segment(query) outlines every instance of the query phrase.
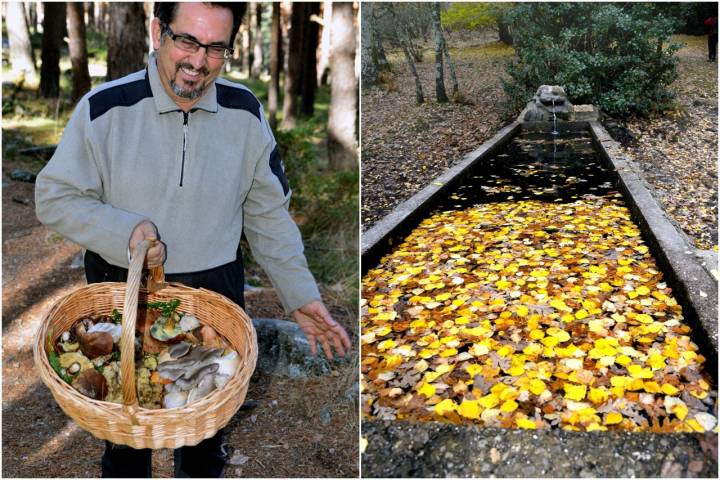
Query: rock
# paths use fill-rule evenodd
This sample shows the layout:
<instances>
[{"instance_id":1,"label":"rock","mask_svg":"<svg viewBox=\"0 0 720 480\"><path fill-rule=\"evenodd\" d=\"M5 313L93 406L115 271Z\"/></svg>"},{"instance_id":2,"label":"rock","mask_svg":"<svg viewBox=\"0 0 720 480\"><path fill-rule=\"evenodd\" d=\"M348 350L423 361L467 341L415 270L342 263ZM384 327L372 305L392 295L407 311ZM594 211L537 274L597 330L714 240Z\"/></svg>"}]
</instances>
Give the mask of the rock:
<instances>
[{"instance_id":1,"label":"rock","mask_svg":"<svg viewBox=\"0 0 720 480\"><path fill-rule=\"evenodd\" d=\"M293 322L282 320L262 318L254 318L253 323L257 332L258 344L258 356L257 369L263 372L295 378L305 378L309 376L325 375L331 372L331 363L326 360L319 346L317 355L312 356L309 343L298 325ZM333 360L332 365L342 365L350 362L350 358Z\"/></svg>"},{"instance_id":2,"label":"rock","mask_svg":"<svg viewBox=\"0 0 720 480\"><path fill-rule=\"evenodd\" d=\"M32 173L25 170L15 169L10 174L10 178L13 180L25 182L30 183L35 183L36 175Z\"/></svg>"},{"instance_id":3,"label":"rock","mask_svg":"<svg viewBox=\"0 0 720 480\"><path fill-rule=\"evenodd\" d=\"M322 408L319 414L320 421L324 424L328 424L332 421L332 416L329 407L328 408L327 406Z\"/></svg>"},{"instance_id":4,"label":"rock","mask_svg":"<svg viewBox=\"0 0 720 480\"><path fill-rule=\"evenodd\" d=\"M231 458L227 460L227 463L233 465L244 465L249 459L249 457L244 455L239 451L235 450Z\"/></svg>"}]
</instances>

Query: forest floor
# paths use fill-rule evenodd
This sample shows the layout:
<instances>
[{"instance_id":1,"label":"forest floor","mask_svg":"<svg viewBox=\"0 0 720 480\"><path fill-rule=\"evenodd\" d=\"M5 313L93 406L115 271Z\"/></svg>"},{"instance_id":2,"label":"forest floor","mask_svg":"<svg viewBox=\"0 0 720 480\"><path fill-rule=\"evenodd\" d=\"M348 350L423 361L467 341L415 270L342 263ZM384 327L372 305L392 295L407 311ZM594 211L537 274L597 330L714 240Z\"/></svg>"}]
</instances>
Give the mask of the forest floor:
<instances>
[{"instance_id":1,"label":"forest floor","mask_svg":"<svg viewBox=\"0 0 720 480\"><path fill-rule=\"evenodd\" d=\"M36 174L45 160L17 154L20 149L28 146L56 143L68 115L61 114L56 124L49 106L45 112L32 112L40 103L16 102L20 109L6 114L3 123L2 206L2 348L2 477L99 477L104 443L81 429L62 412L35 370L32 353L35 334L44 315L57 300L85 283L83 269L75 261L81 249L41 225L35 217L34 184L10 179L10 173L19 168ZM358 378L356 363L350 362L323 376L297 379L256 373L250 383L246 399L260 402L255 409L239 411L224 430L228 463L225 473L227 477L358 477L358 402L343 396ZM288 319L272 288L259 288L246 296L247 312L252 317ZM348 330L352 338L357 338L357 316L332 286L320 286L332 315ZM153 475L162 478L173 478L173 457L171 449L160 449L153 457ZM250 264L246 276L255 285L269 286L269 281L256 266ZM35 113L48 119L32 123ZM27 120L13 123L14 118Z\"/></svg>"},{"instance_id":2,"label":"forest floor","mask_svg":"<svg viewBox=\"0 0 720 480\"><path fill-rule=\"evenodd\" d=\"M438 104L435 100L433 55L425 49L424 61L416 65L427 101L421 105L415 104L415 83L400 52L392 52L389 57L392 68L379 87L362 89L362 229L367 230L399 204L419 191L445 170L494 135L500 127L512 121L514 116L502 108L505 97L500 80L506 77L505 66L513 58L514 50L500 42L466 39L461 42L449 40L460 86L461 103ZM717 63L707 62L706 37L678 35L674 39L686 45L677 53L679 78L670 88L678 94L676 109L664 115L642 119L638 117L620 125L630 133L622 138L624 153L640 165L655 197L669 215L700 249L716 249L718 232L717 211ZM446 89L450 92L451 85L446 67Z\"/></svg>"}]
</instances>

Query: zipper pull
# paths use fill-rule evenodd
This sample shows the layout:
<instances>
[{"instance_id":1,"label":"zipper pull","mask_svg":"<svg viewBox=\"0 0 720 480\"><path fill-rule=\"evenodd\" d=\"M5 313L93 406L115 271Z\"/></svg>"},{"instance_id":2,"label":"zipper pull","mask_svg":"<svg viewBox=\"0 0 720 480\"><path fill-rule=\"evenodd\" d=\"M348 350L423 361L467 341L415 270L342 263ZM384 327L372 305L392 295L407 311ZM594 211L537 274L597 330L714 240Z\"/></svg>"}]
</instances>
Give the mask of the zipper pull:
<instances>
[{"instance_id":1,"label":"zipper pull","mask_svg":"<svg viewBox=\"0 0 720 480\"><path fill-rule=\"evenodd\" d=\"M188 124L189 117L189 113L183 112L184 119L183 120L183 143L182 152L181 175L179 187L183 187L184 165L187 148Z\"/></svg>"}]
</instances>

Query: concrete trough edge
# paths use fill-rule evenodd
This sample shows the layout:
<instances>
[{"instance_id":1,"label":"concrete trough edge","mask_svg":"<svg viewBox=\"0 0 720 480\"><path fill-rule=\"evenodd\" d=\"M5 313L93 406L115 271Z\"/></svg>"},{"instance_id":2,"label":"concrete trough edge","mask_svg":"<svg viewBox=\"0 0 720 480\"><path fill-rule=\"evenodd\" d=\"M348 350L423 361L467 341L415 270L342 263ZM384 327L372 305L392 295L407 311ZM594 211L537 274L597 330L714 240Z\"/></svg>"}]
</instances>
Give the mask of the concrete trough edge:
<instances>
[{"instance_id":1,"label":"concrete trough edge","mask_svg":"<svg viewBox=\"0 0 720 480\"><path fill-rule=\"evenodd\" d=\"M522 126L518 121L514 121L503 128L494 136L475 150L465 155L457 164L446 170L423 189L396 207L387 215L369 230L362 233L361 253L363 274L367 271L368 265L377 263L381 256L381 252L386 250L386 245L410 233L410 224L416 226L413 220L419 220L434 203L436 199L446 194L462 176L478 162L492 154L514 136Z\"/></svg>"},{"instance_id":2,"label":"concrete trough edge","mask_svg":"<svg viewBox=\"0 0 720 480\"><path fill-rule=\"evenodd\" d=\"M617 175L618 184L631 210L633 217L650 241L653 254L674 287L673 294L677 296L680 303L690 307L690 311L684 310L685 321L695 330L701 330L702 336L697 332L692 336L708 360L706 367L717 382L718 322L718 284L712 276L701 264L694 254L695 248L681 231L671 222L647 187L637 165L629 159L612 152L619 152L620 145L612 139L599 122L592 120L589 124L591 133L604 159Z\"/></svg>"}]
</instances>

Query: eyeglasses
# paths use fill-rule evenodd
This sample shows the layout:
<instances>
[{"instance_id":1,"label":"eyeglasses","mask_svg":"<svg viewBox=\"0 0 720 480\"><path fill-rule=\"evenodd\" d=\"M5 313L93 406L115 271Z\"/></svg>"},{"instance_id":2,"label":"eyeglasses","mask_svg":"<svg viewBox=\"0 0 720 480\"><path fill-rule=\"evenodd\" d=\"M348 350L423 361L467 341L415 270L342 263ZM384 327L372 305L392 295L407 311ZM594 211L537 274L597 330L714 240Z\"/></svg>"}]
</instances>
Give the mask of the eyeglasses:
<instances>
[{"instance_id":1,"label":"eyeglasses","mask_svg":"<svg viewBox=\"0 0 720 480\"><path fill-rule=\"evenodd\" d=\"M207 56L218 59L227 59L233 54L234 49L221 45L209 45L203 44L191 37L186 35L179 35L174 33L167 24L163 24L162 27L164 31L172 40L175 46L180 49L192 53L198 52L200 47L205 48Z\"/></svg>"}]
</instances>

